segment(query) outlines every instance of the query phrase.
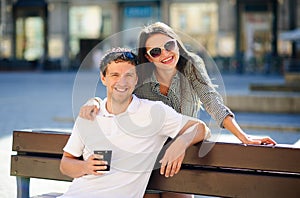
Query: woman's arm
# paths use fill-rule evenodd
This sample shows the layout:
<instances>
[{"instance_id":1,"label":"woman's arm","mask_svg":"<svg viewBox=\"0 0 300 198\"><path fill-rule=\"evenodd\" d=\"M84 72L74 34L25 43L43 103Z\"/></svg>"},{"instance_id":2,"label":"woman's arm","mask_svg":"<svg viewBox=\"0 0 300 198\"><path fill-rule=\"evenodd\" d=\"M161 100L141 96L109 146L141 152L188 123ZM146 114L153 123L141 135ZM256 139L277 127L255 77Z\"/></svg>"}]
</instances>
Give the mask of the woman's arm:
<instances>
[{"instance_id":1,"label":"woman's arm","mask_svg":"<svg viewBox=\"0 0 300 198\"><path fill-rule=\"evenodd\" d=\"M220 94L216 90L211 82L209 77L206 71L205 65L202 59L198 56L193 56L194 60L193 62L195 67L191 66L189 73L190 77L190 81L194 90L197 94L203 104L205 109L211 116L220 126L225 128L237 137L242 143L247 144L276 144L275 141L268 137L257 139L253 139L248 136L240 127L234 118L234 114L230 110L229 108L224 105L223 100ZM195 68L193 73L191 68Z\"/></svg>"},{"instance_id":2,"label":"woman's arm","mask_svg":"<svg viewBox=\"0 0 300 198\"><path fill-rule=\"evenodd\" d=\"M224 105L223 99L221 95L217 91L215 88L216 86L211 81L207 73L203 60L197 55L194 55L190 58L194 60L189 63L185 70L185 75L191 85L193 94L196 94L199 98L204 108L217 123L221 127L223 128L223 121L227 115L234 116L230 109Z\"/></svg>"},{"instance_id":3,"label":"woman's arm","mask_svg":"<svg viewBox=\"0 0 300 198\"><path fill-rule=\"evenodd\" d=\"M240 127L234 118L230 116L228 116L224 119L223 124L223 126L233 134L242 142L245 144L271 144L275 145L277 143L269 137L265 137L256 139L254 139L248 136Z\"/></svg>"}]
</instances>

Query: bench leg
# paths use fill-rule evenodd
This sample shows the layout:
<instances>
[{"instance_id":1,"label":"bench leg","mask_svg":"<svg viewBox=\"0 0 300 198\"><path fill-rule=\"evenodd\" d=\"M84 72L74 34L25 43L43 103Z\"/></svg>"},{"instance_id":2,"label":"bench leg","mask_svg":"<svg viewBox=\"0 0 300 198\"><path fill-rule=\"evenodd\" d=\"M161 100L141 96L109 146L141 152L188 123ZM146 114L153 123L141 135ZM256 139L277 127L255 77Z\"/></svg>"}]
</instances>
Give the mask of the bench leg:
<instances>
[{"instance_id":1,"label":"bench leg","mask_svg":"<svg viewBox=\"0 0 300 198\"><path fill-rule=\"evenodd\" d=\"M18 177L16 177L17 181L17 198L29 198L29 190L30 182L30 178L16 176Z\"/></svg>"}]
</instances>

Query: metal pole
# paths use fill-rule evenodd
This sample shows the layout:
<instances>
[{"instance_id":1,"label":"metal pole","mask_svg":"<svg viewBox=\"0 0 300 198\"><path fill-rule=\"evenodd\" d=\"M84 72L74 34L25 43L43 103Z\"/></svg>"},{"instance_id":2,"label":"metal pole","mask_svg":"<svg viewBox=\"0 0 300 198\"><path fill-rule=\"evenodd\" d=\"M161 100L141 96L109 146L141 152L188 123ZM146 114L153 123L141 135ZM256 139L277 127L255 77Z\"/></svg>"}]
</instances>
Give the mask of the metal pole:
<instances>
[{"instance_id":1,"label":"metal pole","mask_svg":"<svg viewBox=\"0 0 300 198\"><path fill-rule=\"evenodd\" d=\"M18 176L16 177L17 183L17 198L29 198L30 194L30 178Z\"/></svg>"}]
</instances>

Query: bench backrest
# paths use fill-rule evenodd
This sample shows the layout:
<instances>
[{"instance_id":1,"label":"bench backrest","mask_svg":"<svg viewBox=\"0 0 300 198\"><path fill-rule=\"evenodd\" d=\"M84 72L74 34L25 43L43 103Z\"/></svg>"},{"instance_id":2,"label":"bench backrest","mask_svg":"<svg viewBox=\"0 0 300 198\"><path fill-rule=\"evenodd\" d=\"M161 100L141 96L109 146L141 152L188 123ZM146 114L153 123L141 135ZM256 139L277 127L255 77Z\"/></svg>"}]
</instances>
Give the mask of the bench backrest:
<instances>
[{"instance_id":1,"label":"bench backrest","mask_svg":"<svg viewBox=\"0 0 300 198\"><path fill-rule=\"evenodd\" d=\"M214 143L204 142L204 143L192 146L188 149L182 166L182 170L175 176L171 178L167 178L160 176L158 171L153 171L148 188L169 191L208 195L231 197L279 197L283 195L286 197L293 197L300 195L300 148L294 148L290 145L260 146L226 143ZM62 150L70 135L70 132L57 130L56 131L34 130L21 130L13 132L13 151L17 151L17 155L12 155L11 160L11 175L22 177L29 177L71 181L69 177L62 175L59 170L59 165L63 150ZM212 146L212 149L203 157L198 157L198 154L200 146L208 148Z\"/></svg>"}]
</instances>

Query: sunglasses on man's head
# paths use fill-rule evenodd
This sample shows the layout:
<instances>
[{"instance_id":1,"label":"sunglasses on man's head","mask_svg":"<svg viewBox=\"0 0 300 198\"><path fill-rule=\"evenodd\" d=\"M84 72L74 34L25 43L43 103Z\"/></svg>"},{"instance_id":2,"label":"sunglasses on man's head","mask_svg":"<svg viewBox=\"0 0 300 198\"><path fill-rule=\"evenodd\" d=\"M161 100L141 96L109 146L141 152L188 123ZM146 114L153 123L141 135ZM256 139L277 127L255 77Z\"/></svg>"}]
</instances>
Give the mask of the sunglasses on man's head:
<instances>
[{"instance_id":1,"label":"sunglasses on man's head","mask_svg":"<svg viewBox=\"0 0 300 198\"><path fill-rule=\"evenodd\" d=\"M148 50L147 49L147 54L154 58L156 58L160 56L162 52L162 49L164 49L168 51L172 51L173 50L177 47L177 43L176 39L173 39L168 41L162 46L164 47L158 47L152 48Z\"/></svg>"},{"instance_id":2,"label":"sunglasses on man's head","mask_svg":"<svg viewBox=\"0 0 300 198\"><path fill-rule=\"evenodd\" d=\"M104 56L101 61L101 67L105 68L110 62L115 61L117 61L116 62L121 60L130 62L135 65L139 64L138 63L136 55L133 52L129 51L112 51L105 55Z\"/></svg>"}]
</instances>

